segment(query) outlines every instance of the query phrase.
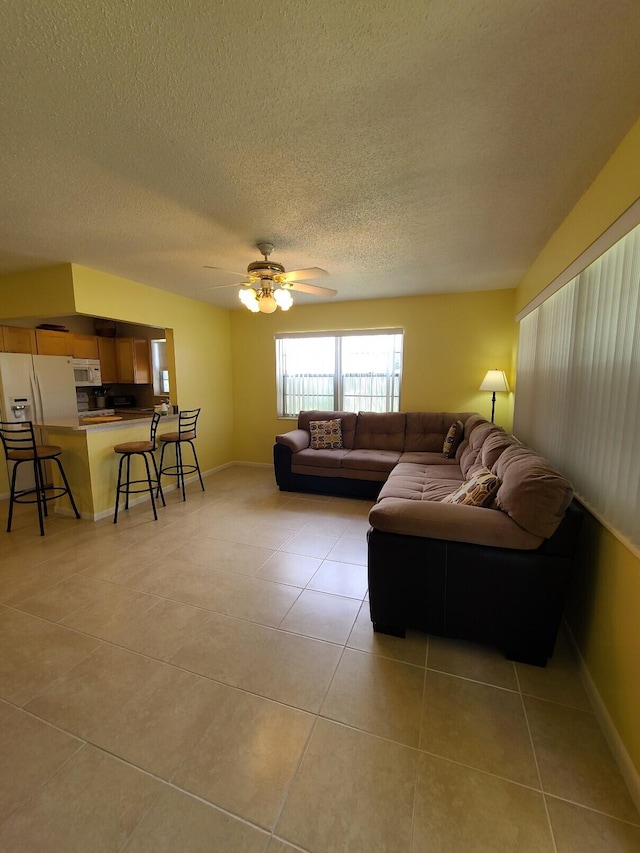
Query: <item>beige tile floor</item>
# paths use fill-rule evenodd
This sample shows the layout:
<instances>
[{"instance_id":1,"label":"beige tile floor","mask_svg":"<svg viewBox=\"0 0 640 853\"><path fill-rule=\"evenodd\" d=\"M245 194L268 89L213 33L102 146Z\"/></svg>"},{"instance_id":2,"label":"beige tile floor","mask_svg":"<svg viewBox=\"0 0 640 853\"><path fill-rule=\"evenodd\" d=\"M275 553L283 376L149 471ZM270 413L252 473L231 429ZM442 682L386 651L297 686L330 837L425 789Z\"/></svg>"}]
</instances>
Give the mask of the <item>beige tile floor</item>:
<instances>
[{"instance_id":1,"label":"beige tile floor","mask_svg":"<svg viewBox=\"0 0 640 853\"><path fill-rule=\"evenodd\" d=\"M0 533L0 851L246 851L268 853L356 851L402 853L485 851L548 851L552 853L640 851L640 820L589 706L567 643L561 639L552 662L545 670L509 662L493 649L413 633L406 640L374 635L368 617L365 538L369 505L362 501L278 493L269 469L237 467L206 477L206 492L191 484L185 504L172 491L154 524L147 504L123 513L117 526L52 516L41 539L32 507L21 507L12 534Z\"/></svg>"}]
</instances>

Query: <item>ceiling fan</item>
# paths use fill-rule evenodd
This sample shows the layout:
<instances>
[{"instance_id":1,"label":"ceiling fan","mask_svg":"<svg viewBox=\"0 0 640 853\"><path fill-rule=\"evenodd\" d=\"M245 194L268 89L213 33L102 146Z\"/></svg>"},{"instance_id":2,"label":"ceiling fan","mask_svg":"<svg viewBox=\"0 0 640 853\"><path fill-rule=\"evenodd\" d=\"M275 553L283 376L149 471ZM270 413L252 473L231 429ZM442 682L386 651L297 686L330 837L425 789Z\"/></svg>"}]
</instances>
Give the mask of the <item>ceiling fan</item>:
<instances>
[{"instance_id":1,"label":"ceiling fan","mask_svg":"<svg viewBox=\"0 0 640 853\"><path fill-rule=\"evenodd\" d=\"M312 279L328 275L327 271L316 267L286 272L282 264L268 260L274 248L273 243L261 242L256 245L264 259L250 263L245 273L222 270L249 280L238 283L247 287L240 290L239 296L244 305L253 312L272 313L279 307L283 310L288 310L293 303L290 291L297 291L322 296L330 297L336 295L336 290L306 283L297 279ZM214 289L238 285L214 285ZM204 266L208 269L221 270L217 267ZM253 288L254 283L259 285L257 289Z\"/></svg>"}]
</instances>

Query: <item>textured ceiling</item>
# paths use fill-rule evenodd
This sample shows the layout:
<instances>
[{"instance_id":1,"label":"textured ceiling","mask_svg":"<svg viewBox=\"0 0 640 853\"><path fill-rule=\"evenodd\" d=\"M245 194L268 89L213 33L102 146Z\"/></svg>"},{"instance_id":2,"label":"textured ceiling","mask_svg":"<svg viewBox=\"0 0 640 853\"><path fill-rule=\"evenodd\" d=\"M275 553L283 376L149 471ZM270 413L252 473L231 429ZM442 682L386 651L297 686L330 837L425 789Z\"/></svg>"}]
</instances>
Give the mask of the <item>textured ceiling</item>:
<instances>
[{"instance_id":1,"label":"textured ceiling","mask_svg":"<svg viewBox=\"0 0 640 853\"><path fill-rule=\"evenodd\" d=\"M332 274L322 283L339 290L336 300L513 287L640 114L640 17L637 0L283 0L267 3L256 0L55 0L3 4L0 38L0 273L71 261L227 307L238 307L236 288L210 289L237 279L202 267L207 264L240 271L259 256L254 243L267 239L277 245L272 257L289 269L320 265ZM316 298L297 293L295 302L307 304Z\"/></svg>"}]
</instances>

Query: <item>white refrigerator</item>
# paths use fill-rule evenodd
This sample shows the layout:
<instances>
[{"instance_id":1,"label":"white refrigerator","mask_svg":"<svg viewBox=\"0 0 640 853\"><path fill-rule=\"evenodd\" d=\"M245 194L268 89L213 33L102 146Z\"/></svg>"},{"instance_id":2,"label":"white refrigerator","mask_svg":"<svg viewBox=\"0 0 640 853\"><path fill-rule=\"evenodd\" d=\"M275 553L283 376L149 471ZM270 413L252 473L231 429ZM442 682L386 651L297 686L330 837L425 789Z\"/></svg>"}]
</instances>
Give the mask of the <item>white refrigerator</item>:
<instances>
[{"instance_id":1,"label":"white refrigerator","mask_svg":"<svg viewBox=\"0 0 640 853\"><path fill-rule=\"evenodd\" d=\"M62 418L77 416L77 402L72 359L65 356L36 355L16 353L0 353L0 413L4 422L32 421L34 425L52 423ZM30 466L22 465L18 470L17 489L33 487L33 472ZM36 430L37 440L43 440Z\"/></svg>"}]
</instances>

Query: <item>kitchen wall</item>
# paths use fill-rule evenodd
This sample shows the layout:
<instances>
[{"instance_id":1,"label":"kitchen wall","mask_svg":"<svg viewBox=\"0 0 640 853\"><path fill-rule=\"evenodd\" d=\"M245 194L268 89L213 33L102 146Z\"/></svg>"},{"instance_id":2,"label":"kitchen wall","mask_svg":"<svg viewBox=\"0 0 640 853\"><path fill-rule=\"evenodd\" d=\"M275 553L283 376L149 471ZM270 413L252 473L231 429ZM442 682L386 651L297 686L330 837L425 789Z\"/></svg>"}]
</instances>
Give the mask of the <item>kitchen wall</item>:
<instances>
[{"instance_id":1,"label":"kitchen wall","mask_svg":"<svg viewBox=\"0 0 640 853\"><path fill-rule=\"evenodd\" d=\"M233 412L231 382L231 353L229 312L136 282L83 267L69 264L33 271L0 276L0 318L48 318L80 315L109 318L121 322L167 330L167 338L175 347L175 363L171 365L176 387L171 396L183 408L202 408L198 429L198 451L201 468L205 471L224 465L233 459ZM0 467L0 494L8 492L6 468L3 463Z\"/></svg>"},{"instance_id":2,"label":"kitchen wall","mask_svg":"<svg viewBox=\"0 0 640 853\"><path fill-rule=\"evenodd\" d=\"M273 315L254 314L245 309L231 313L235 438L234 458L247 461L271 463L274 435L294 427L294 421L277 419L276 411L275 335L282 332L385 328L400 327L404 329L404 358L401 399L401 410L478 411L491 417L491 393L477 391L487 370L494 368L504 369L512 381L516 339L516 325L514 319L514 290L502 290L342 303L327 303L305 306L298 303L288 312L276 311ZM512 423L513 394L497 394L495 421L510 431Z\"/></svg>"},{"instance_id":3,"label":"kitchen wall","mask_svg":"<svg viewBox=\"0 0 640 853\"><path fill-rule=\"evenodd\" d=\"M567 618L592 682L603 705L603 716L612 742L638 802L640 798L640 633L640 556L596 519L589 516L585 533L584 561L576 574L573 597L568 609ZM632 128L597 178L554 234L527 273L517 291L516 304L518 308L525 306L538 294L640 197L640 120Z\"/></svg>"}]
</instances>

